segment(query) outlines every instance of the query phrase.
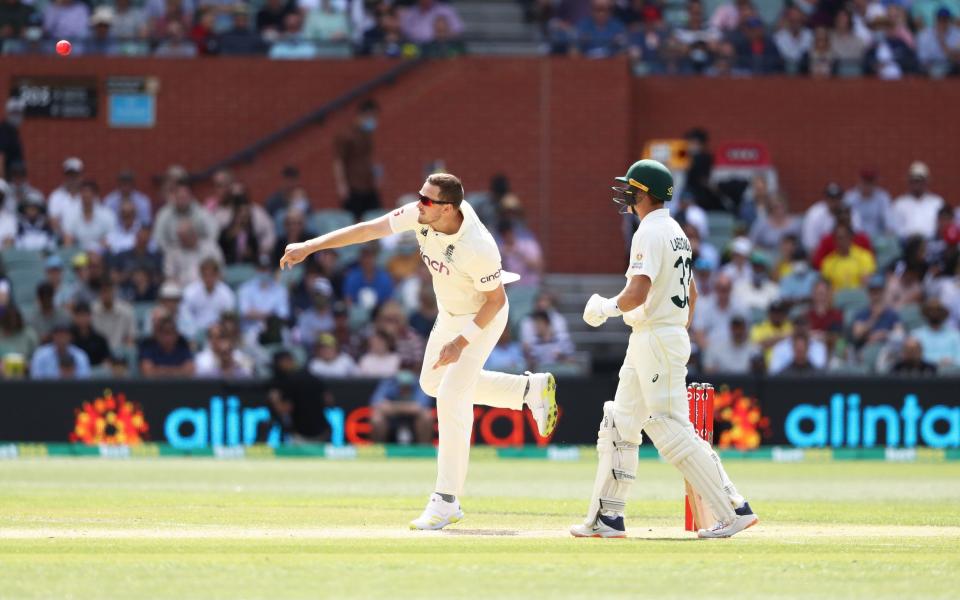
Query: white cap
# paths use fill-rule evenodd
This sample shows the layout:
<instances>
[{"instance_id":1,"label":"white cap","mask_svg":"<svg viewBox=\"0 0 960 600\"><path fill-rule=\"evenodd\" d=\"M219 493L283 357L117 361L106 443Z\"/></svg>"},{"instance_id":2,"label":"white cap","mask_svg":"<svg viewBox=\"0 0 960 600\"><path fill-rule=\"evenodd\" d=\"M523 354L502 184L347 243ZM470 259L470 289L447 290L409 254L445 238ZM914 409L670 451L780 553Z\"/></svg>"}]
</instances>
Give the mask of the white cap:
<instances>
[{"instance_id":1,"label":"white cap","mask_svg":"<svg viewBox=\"0 0 960 600\"><path fill-rule=\"evenodd\" d=\"M927 165L921 161L914 161L909 168L909 174L910 178L920 178L925 179L929 178L929 169Z\"/></svg>"},{"instance_id":2,"label":"white cap","mask_svg":"<svg viewBox=\"0 0 960 600\"><path fill-rule=\"evenodd\" d=\"M732 253L747 256L752 252L752 243L748 238L741 236L734 239L731 245L731 249Z\"/></svg>"},{"instance_id":3,"label":"white cap","mask_svg":"<svg viewBox=\"0 0 960 600\"><path fill-rule=\"evenodd\" d=\"M64 172L74 171L77 172L82 172L84 168L84 165L81 159L77 157L70 157L63 161L63 168Z\"/></svg>"},{"instance_id":4,"label":"white cap","mask_svg":"<svg viewBox=\"0 0 960 600\"><path fill-rule=\"evenodd\" d=\"M867 7L864 20L869 24L876 20L885 19L888 17L886 8L880 2L874 2Z\"/></svg>"},{"instance_id":5,"label":"white cap","mask_svg":"<svg viewBox=\"0 0 960 600\"><path fill-rule=\"evenodd\" d=\"M160 300L169 299L179 299L183 296L180 288L174 281L167 281L162 284L159 290L158 296Z\"/></svg>"},{"instance_id":6,"label":"white cap","mask_svg":"<svg viewBox=\"0 0 960 600\"><path fill-rule=\"evenodd\" d=\"M114 17L114 11L110 6L102 5L96 8L90 19L90 24L94 26L100 24L112 24Z\"/></svg>"}]
</instances>

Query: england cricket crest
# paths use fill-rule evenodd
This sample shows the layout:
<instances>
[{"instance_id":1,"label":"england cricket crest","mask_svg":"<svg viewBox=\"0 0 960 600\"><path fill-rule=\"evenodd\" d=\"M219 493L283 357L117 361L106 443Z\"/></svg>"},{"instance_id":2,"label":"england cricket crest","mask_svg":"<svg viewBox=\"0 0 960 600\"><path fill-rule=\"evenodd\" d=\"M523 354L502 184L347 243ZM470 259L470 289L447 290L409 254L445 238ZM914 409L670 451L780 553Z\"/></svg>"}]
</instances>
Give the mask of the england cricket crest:
<instances>
[{"instance_id":1,"label":"england cricket crest","mask_svg":"<svg viewBox=\"0 0 960 600\"><path fill-rule=\"evenodd\" d=\"M455 248L452 244L447 246L443 253L445 259L447 263L452 263L453 259L453 253Z\"/></svg>"}]
</instances>

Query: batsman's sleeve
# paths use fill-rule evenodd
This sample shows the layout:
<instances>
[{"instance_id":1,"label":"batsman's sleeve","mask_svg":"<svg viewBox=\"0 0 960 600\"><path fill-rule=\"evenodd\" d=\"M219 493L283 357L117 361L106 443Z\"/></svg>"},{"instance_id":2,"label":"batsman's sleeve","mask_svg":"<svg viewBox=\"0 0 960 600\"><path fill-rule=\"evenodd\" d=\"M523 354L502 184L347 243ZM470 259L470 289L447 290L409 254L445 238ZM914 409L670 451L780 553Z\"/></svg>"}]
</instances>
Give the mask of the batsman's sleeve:
<instances>
[{"instance_id":1,"label":"batsman's sleeve","mask_svg":"<svg viewBox=\"0 0 960 600\"><path fill-rule=\"evenodd\" d=\"M400 233L406 231L413 230L417 227L419 212L416 201L402 206L389 214L389 223L393 233Z\"/></svg>"},{"instance_id":2,"label":"batsman's sleeve","mask_svg":"<svg viewBox=\"0 0 960 600\"><path fill-rule=\"evenodd\" d=\"M464 270L470 277L476 289L483 292L491 291L495 289L501 284L502 276L501 257L495 243L481 247L470 257Z\"/></svg>"},{"instance_id":3,"label":"batsman's sleeve","mask_svg":"<svg viewBox=\"0 0 960 600\"><path fill-rule=\"evenodd\" d=\"M629 266L626 274L628 278L639 275L646 275L654 283L660 270L663 248L658 237L654 233L637 231L632 241Z\"/></svg>"}]
</instances>

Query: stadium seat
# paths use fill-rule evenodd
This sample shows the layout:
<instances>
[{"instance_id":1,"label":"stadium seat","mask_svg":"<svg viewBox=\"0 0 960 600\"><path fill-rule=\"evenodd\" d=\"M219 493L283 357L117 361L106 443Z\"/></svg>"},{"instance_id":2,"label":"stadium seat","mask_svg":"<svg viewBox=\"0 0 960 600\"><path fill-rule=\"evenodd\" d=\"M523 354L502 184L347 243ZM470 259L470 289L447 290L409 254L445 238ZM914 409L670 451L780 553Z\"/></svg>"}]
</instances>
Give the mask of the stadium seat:
<instances>
[{"instance_id":1,"label":"stadium seat","mask_svg":"<svg viewBox=\"0 0 960 600\"><path fill-rule=\"evenodd\" d=\"M30 270L17 269L15 270L7 270L7 276L11 285L13 298L18 307L24 308L29 305L32 306L35 300L37 285L43 281L45 274L41 266Z\"/></svg>"},{"instance_id":2,"label":"stadium seat","mask_svg":"<svg viewBox=\"0 0 960 600\"><path fill-rule=\"evenodd\" d=\"M709 236L725 237L729 239L733 237L736 229L736 219L732 214L721 211L707 211L708 229Z\"/></svg>"},{"instance_id":3,"label":"stadium seat","mask_svg":"<svg viewBox=\"0 0 960 600\"><path fill-rule=\"evenodd\" d=\"M528 286L516 285L507 285L505 288L508 298L510 306L509 315L509 319L511 326L518 323L532 312L536 296L540 292L537 288Z\"/></svg>"},{"instance_id":4,"label":"stadium seat","mask_svg":"<svg viewBox=\"0 0 960 600\"><path fill-rule=\"evenodd\" d=\"M901 257L901 249L899 241L896 237L888 236L878 236L872 240L876 257L876 261L878 270L883 271L896 262Z\"/></svg>"},{"instance_id":5,"label":"stadium seat","mask_svg":"<svg viewBox=\"0 0 960 600\"><path fill-rule=\"evenodd\" d=\"M918 304L909 304L902 307L899 311L899 315L905 330L911 331L926 324L921 311L921 306Z\"/></svg>"},{"instance_id":6,"label":"stadium seat","mask_svg":"<svg viewBox=\"0 0 960 600\"><path fill-rule=\"evenodd\" d=\"M884 343L871 343L864 346L861 350L861 361L862 363L870 373L876 372L880 355L884 347Z\"/></svg>"},{"instance_id":7,"label":"stadium seat","mask_svg":"<svg viewBox=\"0 0 960 600\"><path fill-rule=\"evenodd\" d=\"M354 223L353 215L348 211L337 209L325 209L316 211L309 216L308 223L309 228L314 234L319 235L325 234L340 228L348 226Z\"/></svg>"},{"instance_id":8,"label":"stadium seat","mask_svg":"<svg viewBox=\"0 0 960 600\"><path fill-rule=\"evenodd\" d=\"M157 304L153 302L148 301L144 302L134 302L132 305L134 311L135 321L138 333L142 335L148 331L148 321L150 313Z\"/></svg>"},{"instance_id":9,"label":"stadium seat","mask_svg":"<svg viewBox=\"0 0 960 600\"><path fill-rule=\"evenodd\" d=\"M29 270L35 269L41 271L43 270L44 257L41 251L15 249L17 248L9 248L3 250L0 254L2 258L3 264L7 272L18 269Z\"/></svg>"},{"instance_id":10,"label":"stadium seat","mask_svg":"<svg viewBox=\"0 0 960 600\"><path fill-rule=\"evenodd\" d=\"M256 267L251 264L242 264L227 265L224 270L223 279L230 287L235 289L245 282L253 278L256 274Z\"/></svg>"},{"instance_id":11,"label":"stadium seat","mask_svg":"<svg viewBox=\"0 0 960 600\"><path fill-rule=\"evenodd\" d=\"M839 290L834 293L834 304L837 309L844 312L850 311L857 312L869 306L869 298L866 291L857 287L856 289L849 289Z\"/></svg>"},{"instance_id":12,"label":"stadium seat","mask_svg":"<svg viewBox=\"0 0 960 600\"><path fill-rule=\"evenodd\" d=\"M305 268L302 263L289 269L285 269L280 272L279 280L284 286L289 287L295 286L301 282L304 276Z\"/></svg>"},{"instance_id":13,"label":"stadium seat","mask_svg":"<svg viewBox=\"0 0 960 600\"><path fill-rule=\"evenodd\" d=\"M375 219L380 217L388 213L391 209L380 208L382 209L373 209L365 211L361 216L361 221L367 221Z\"/></svg>"}]
</instances>

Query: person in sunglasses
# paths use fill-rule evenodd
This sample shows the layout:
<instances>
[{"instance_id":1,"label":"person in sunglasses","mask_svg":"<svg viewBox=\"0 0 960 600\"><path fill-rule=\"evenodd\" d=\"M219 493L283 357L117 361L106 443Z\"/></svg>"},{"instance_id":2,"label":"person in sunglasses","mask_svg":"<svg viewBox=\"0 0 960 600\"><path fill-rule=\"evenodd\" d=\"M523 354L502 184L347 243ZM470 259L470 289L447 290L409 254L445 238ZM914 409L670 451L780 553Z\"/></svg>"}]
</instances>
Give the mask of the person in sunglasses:
<instances>
[{"instance_id":1,"label":"person in sunglasses","mask_svg":"<svg viewBox=\"0 0 960 600\"><path fill-rule=\"evenodd\" d=\"M525 404L531 409L541 437L549 437L557 426L556 379L549 373L508 374L482 370L483 366L508 323L509 304L503 285L517 279L516 275L502 270L500 253L494 239L464 197L463 186L457 177L443 173L428 176L418 194L419 199L379 218L349 226L304 242L287 245L280 263L281 269L290 268L317 251L367 242L411 230L415 232L422 259L431 273L439 310L438 318L428 340L419 381L424 392L436 398L439 428L438 473L435 490L421 515L410 523L410 529L439 529L464 518L458 499L464 486L468 465L474 404L521 410Z\"/></svg>"}]
</instances>

